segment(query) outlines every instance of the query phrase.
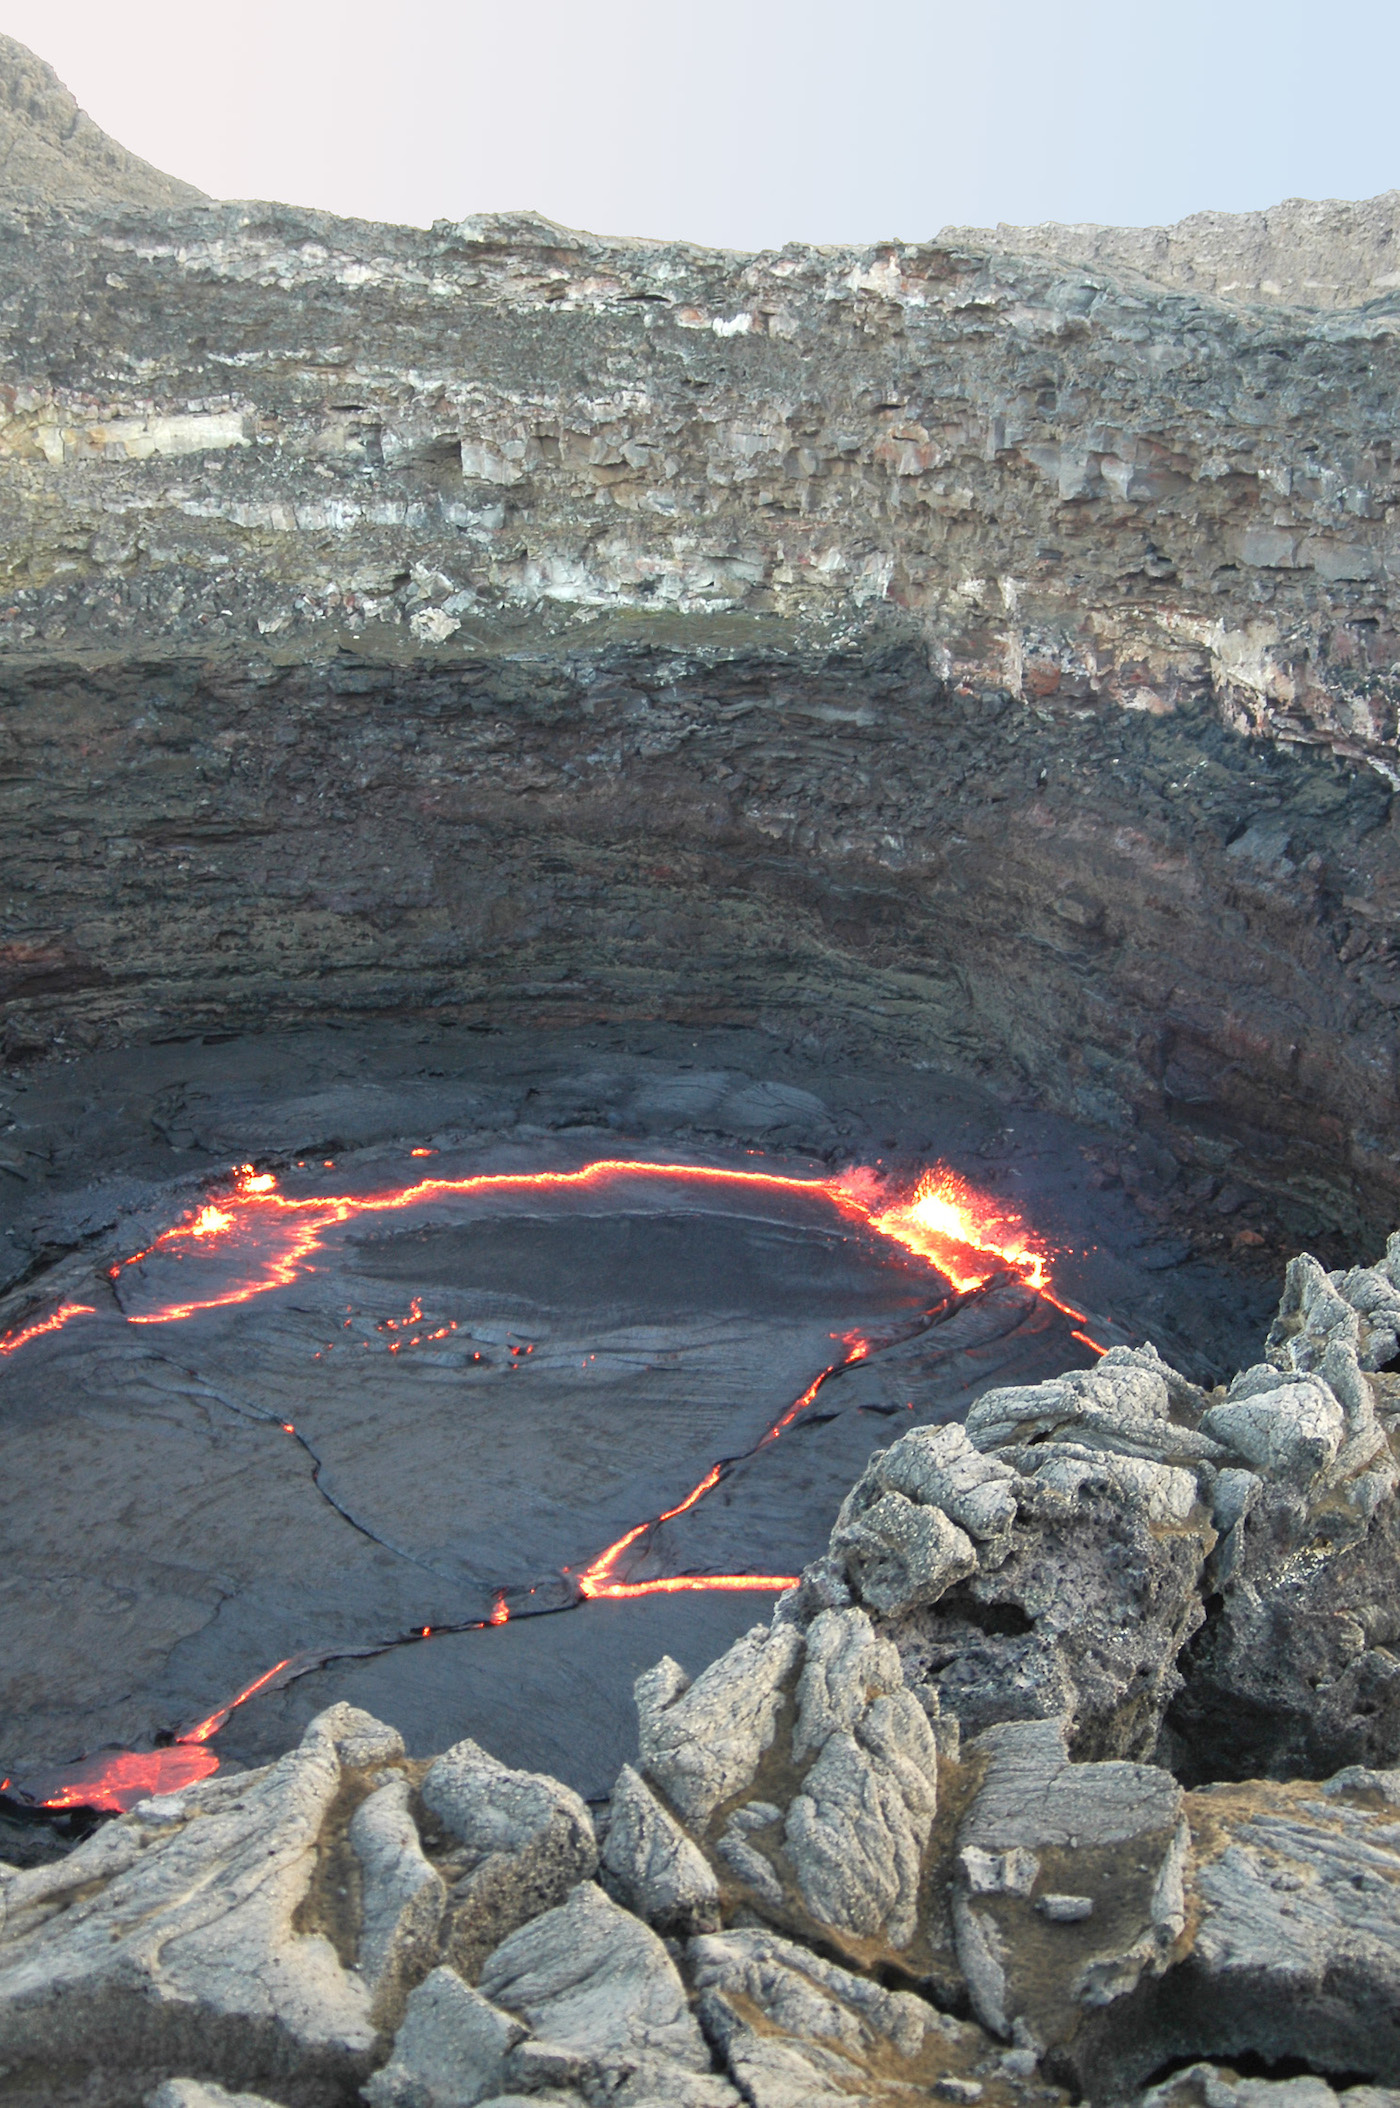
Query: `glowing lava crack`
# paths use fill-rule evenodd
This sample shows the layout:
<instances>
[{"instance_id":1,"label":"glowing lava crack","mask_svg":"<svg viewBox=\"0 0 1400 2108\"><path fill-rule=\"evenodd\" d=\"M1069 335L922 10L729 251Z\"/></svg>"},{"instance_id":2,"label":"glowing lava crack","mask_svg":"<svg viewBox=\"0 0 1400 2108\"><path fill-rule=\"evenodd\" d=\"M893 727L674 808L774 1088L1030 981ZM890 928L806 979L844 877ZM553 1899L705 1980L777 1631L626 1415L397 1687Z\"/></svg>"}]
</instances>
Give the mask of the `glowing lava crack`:
<instances>
[{"instance_id":1,"label":"glowing lava crack","mask_svg":"<svg viewBox=\"0 0 1400 2108\"><path fill-rule=\"evenodd\" d=\"M813 1199L930 1264L961 1298L1008 1274L1080 1325L1085 1316L1054 1294L1047 1256L1019 1221L942 1165L925 1173L908 1195L891 1204L885 1180L865 1167L820 1180L749 1170L602 1158L575 1171L483 1174L458 1179L428 1178L389 1191L299 1198L280 1192L274 1175L242 1166L232 1187L156 1237L150 1245L109 1270L115 1285L153 1256L230 1260L243 1269L231 1283L127 1314L127 1322L142 1325L176 1323L203 1311L245 1302L298 1280L333 1228L354 1218L404 1211L443 1200L576 1193L642 1182ZM218 1769L218 1758L208 1744L237 1706L345 1653L374 1653L446 1630L482 1629L508 1622L510 1611L501 1593L489 1617L465 1627L420 1627L377 1646L289 1656L165 1746L146 1752L103 1752L51 1776L31 1799L46 1808L123 1809L153 1794L175 1791ZM692 1510L741 1459L717 1462L677 1505L634 1526L572 1577L576 1602L693 1591L783 1590L798 1578L790 1575L688 1574L631 1581L617 1575L624 1556L661 1525ZM773 1443L809 1408L825 1384L868 1356L871 1343L854 1334L843 1341L848 1351L823 1369L746 1454L754 1455ZM95 1311L92 1305L70 1304L0 1340L0 1357ZM389 1324L395 1332L417 1324L422 1307L416 1298L408 1320ZM1096 1352L1104 1351L1082 1331L1073 1335Z\"/></svg>"}]
</instances>

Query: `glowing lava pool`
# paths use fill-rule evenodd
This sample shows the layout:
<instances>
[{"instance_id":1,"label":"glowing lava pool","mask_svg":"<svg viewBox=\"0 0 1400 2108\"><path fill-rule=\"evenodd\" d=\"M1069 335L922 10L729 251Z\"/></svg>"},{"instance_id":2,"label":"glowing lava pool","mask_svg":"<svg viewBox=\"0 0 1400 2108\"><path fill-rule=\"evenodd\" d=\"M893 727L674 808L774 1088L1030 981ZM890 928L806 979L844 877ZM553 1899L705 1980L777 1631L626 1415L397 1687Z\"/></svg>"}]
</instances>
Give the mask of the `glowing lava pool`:
<instances>
[{"instance_id":1,"label":"glowing lava pool","mask_svg":"<svg viewBox=\"0 0 1400 2108\"><path fill-rule=\"evenodd\" d=\"M280 1176L247 1167L106 1268L99 1285L0 1339L29 1454L50 1494L28 1533L50 1571L32 1606L34 1678L47 1692L76 1697L93 1757L44 1765L13 1757L9 1793L48 1806L124 1806L217 1769L222 1748L245 1760L268 1753L253 1723L277 1692L343 1665L443 1651L470 1636L474 1664L457 1662L456 1731L478 1731L471 1698L490 1656L510 1648L527 1684L534 1626L571 1627L564 1656L633 1645L654 1660L670 1628L626 1624L647 1606L688 1599L704 1633L740 1630L821 1550L836 1506L872 1448L912 1424L955 1417L989 1380L1028 1380L1101 1352L1084 1314L1057 1291L1053 1255L1017 1215L942 1166L897 1183L860 1167L831 1176L750 1159L739 1166L625 1157L463 1169L422 1146L391 1164L302 1163Z\"/></svg>"}]
</instances>

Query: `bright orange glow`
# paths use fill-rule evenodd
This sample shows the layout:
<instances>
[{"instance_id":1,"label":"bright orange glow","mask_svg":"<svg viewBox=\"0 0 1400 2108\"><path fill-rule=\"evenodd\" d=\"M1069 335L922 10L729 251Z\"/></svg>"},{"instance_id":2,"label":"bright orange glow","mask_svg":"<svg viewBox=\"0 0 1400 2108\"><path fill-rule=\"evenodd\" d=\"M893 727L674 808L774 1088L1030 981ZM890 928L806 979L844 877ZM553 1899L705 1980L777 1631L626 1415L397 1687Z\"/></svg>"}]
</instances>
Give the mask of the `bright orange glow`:
<instances>
[{"instance_id":1,"label":"bright orange glow","mask_svg":"<svg viewBox=\"0 0 1400 2108\"><path fill-rule=\"evenodd\" d=\"M273 1683L283 1670L289 1666L293 1658L287 1657L245 1687L234 1697L214 1713L183 1732L178 1738L178 1744L204 1744L223 1727L234 1710Z\"/></svg>"},{"instance_id":2,"label":"bright orange glow","mask_svg":"<svg viewBox=\"0 0 1400 2108\"><path fill-rule=\"evenodd\" d=\"M427 1177L387 1191L297 1198L279 1192L275 1174L240 1165L228 1189L158 1235L150 1246L109 1270L114 1281L153 1257L232 1260L234 1279L126 1316L131 1324L161 1324L248 1301L297 1280L335 1227L357 1217L407 1210L446 1200L589 1192L631 1180L740 1194L744 1191L813 1201L930 1265L961 1294L973 1293L1007 1274L1080 1324L1085 1316L1054 1294L1048 1254L1019 1217L942 1165L927 1170L907 1196L892 1200L884 1178L870 1168L815 1178L759 1171L602 1158L573 1171L479 1174L455 1179ZM91 1759L42 1804L48 1807L126 1808L150 1794L173 1791L217 1769L217 1758L205 1747L237 1707L275 1683L291 1664L289 1657L164 1749ZM784 1575L687 1574L628 1581L617 1574L625 1555L661 1525L687 1513L720 1482L729 1466L716 1463L676 1506L629 1529L576 1576L581 1600L624 1600L652 1594L786 1589L798 1578ZM844 1354L821 1371L760 1437L756 1450L773 1442L809 1408L826 1382L872 1352L871 1341L854 1332L841 1337ZM425 1332L421 1297L414 1297L405 1318L383 1320L377 1329L391 1335L389 1351L449 1336L455 1320ZM5 1355L94 1307L72 1303L0 1341ZM496 1598L487 1625L505 1625L510 1613L503 1591ZM511 1346L506 1368L522 1367L534 1344ZM1072 1335L1095 1354L1106 1351L1084 1331Z\"/></svg>"},{"instance_id":3,"label":"bright orange glow","mask_svg":"<svg viewBox=\"0 0 1400 2108\"><path fill-rule=\"evenodd\" d=\"M292 1662L290 1656L245 1687L220 1709L181 1733L172 1744L152 1751L104 1753L73 1767L69 1777L39 1804L49 1810L84 1807L113 1812L127 1810L145 1798L175 1792L218 1771L220 1758L206 1746L236 1708L273 1683Z\"/></svg>"},{"instance_id":4,"label":"bright orange glow","mask_svg":"<svg viewBox=\"0 0 1400 2108\"><path fill-rule=\"evenodd\" d=\"M686 1592L768 1591L779 1592L795 1584L799 1576L737 1575L707 1575L665 1577L634 1583L611 1582L584 1588L584 1594L591 1599L623 1600L652 1595Z\"/></svg>"},{"instance_id":5,"label":"bright orange glow","mask_svg":"<svg viewBox=\"0 0 1400 2108\"><path fill-rule=\"evenodd\" d=\"M202 1746L178 1743L148 1752L122 1752L95 1759L75 1769L75 1775L40 1804L53 1811L81 1807L120 1813L153 1796L173 1793L218 1771L219 1759L215 1752Z\"/></svg>"},{"instance_id":6,"label":"bright orange glow","mask_svg":"<svg viewBox=\"0 0 1400 2108\"><path fill-rule=\"evenodd\" d=\"M999 1272L1009 1272L1078 1322L1084 1314L1061 1302L1051 1285L1048 1256L1018 1218L941 1165L925 1173L910 1195L890 1205L879 1175L864 1168L822 1179L758 1171L601 1158L575 1171L478 1174L456 1179L424 1177L406 1186L367 1194L296 1198L277 1192L275 1175L241 1167L230 1192L162 1233L149 1246L112 1270L115 1276L157 1254L179 1255L194 1238L248 1262L247 1274L207 1294L182 1297L151 1311L131 1314L130 1323L178 1322L200 1311L240 1303L294 1282L335 1226L361 1215L397 1212L444 1200L591 1190L621 1180L780 1194L821 1202L936 1267L961 1293L982 1288ZM422 1303L414 1303L408 1320L390 1321L381 1330L419 1323Z\"/></svg>"},{"instance_id":7,"label":"bright orange glow","mask_svg":"<svg viewBox=\"0 0 1400 2108\"><path fill-rule=\"evenodd\" d=\"M909 1197L871 1217L872 1228L932 1262L960 1292L968 1292L983 1286L1000 1267L1018 1274L1028 1286L1040 1292L1049 1282L1046 1256L1031 1243L1018 1216L999 1209L988 1197L976 1194L959 1175L940 1164L923 1174Z\"/></svg>"},{"instance_id":8,"label":"bright orange glow","mask_svg":"<svg viewBox=\"0 0 1400 2108\"><path fill-rule=\"evenodd\" d=\"M62 1306L47 1317L0 1339L0 1355L9 1355L36 1338L59 1331L74 1317L81 1314L94 1314L94 1306L79 1304L68 1304Z\"/></svg>"}]
</instances>

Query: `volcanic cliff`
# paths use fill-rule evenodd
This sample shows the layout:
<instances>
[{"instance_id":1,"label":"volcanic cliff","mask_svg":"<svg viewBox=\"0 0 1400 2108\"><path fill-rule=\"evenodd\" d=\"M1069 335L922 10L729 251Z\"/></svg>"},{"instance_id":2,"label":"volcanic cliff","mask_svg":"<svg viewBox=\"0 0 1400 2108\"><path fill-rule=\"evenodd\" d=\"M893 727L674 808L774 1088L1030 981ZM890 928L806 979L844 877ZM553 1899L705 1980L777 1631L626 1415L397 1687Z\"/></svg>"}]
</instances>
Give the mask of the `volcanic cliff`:
<instances>
[{"instance_id":1,"label":"volcanic cliff","mask_svg":"<svg viewBox=\"0 0 1400 2108\"><path fill-rule=\"evenodd\" d=\"M1381 1227L1396 1192L1396 578L1400 565L1391 431L1400 301L1389 262L1398 198L1132 236L1068 228L745 256L579 234L526 215L410 229L192 197L101 142L11 45L5 78L14 138L0 228L0 755L5 781L5 1043L11 1055L366 1010L512 1024L636 1018L762 1023L957 1068L1104 1126L1137 1127L1162 1161L1245 1179L1306 1234Z\"/></svg>"}]
</instances>

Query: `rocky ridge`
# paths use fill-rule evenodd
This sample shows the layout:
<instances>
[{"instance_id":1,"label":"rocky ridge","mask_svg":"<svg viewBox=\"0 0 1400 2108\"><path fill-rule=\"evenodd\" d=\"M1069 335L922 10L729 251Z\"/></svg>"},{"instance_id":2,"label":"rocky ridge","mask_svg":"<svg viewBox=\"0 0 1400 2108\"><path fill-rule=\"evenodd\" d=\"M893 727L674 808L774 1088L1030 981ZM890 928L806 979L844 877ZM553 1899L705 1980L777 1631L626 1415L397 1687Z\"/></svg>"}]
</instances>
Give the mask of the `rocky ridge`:
<instances>
[{"instance_id":1,"label":"rocky ridge","mask_svg":"<svg viewBox=\"0 0 1400 2108\"><path fill-rule=\"evenodd\" d=\"M1400 2098L1400 1692L1393 1597L1399 1396L1387 1371L1400 1323L1400 1236L1376 1266L1328 1274L1307 1256L1294 1261L1263 1359L1212 1394L1200 1393L1144 1346L1052 1383L984 1392L966 1424L916 1429L876 1455L839 1513L827 1553L758 1625L693 1681L665 1658L637 1682L639 1752L603 1808L466 1742L430 1761L407 1759L398 1733L348 1704L331 1707L280 1762L139 1805L54 1862L0 1872L0 2073L7 2100L220 2108L249 2091L286 2108L364 2098L372 2107L791 2108L811 2102L1055 2102L1063 2089L1154 2108L1389 2108Z\"/></svg>"},{"instance_id":2,"label":"rocky ridge","mask_svg":"<svg viewBox=\"0 0 1400 2108\"><path fill-rule=\"evenodd\" d=\"M0 35L0 193L9 206L73 209L127 205L158 209L198 202L203 195L196 187L162 173L112 140L84 113L50 66L13 38Z\"/></svg>"},{"instance_id":3,"label":"rocky ridge","mask_svg":"<svg viewBox=\"0 0 1400 2108\"><path fill-rule=\"evenodd\" d=\"M940 240L1044 258L1081 270L1129 273L1153 284L1213 298L1238 307L1290 306L1323 310L1360 307L1393 293L1400 284L1400 192L1393 190L1361 202L1290 199L1269 210L1241 213L1200 212L1168 227L1129 228L1053 224L1034 227L946 228Z\"/></svg>"}]
</instances>

